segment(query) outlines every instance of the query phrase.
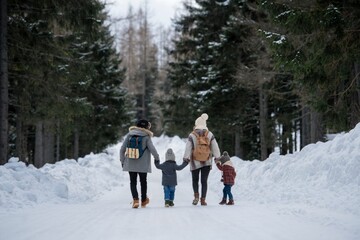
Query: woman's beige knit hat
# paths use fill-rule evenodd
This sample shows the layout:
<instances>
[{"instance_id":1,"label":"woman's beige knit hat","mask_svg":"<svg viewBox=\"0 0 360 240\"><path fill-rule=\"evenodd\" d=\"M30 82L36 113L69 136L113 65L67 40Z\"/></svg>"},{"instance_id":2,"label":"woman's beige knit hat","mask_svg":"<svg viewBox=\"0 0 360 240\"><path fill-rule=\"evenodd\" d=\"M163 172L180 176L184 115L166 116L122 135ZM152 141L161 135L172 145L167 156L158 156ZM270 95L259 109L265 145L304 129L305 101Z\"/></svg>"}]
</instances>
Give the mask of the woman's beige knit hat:
<instances>
[{"instance_id":1,"label":"woman's beige knit hat","mask_svg":"<svg viewBox=\"0 0 360 240\"><path fill-rule=\"evenodd\" d=\"M203 113L200 117L196 119L195 124L194 130L195 129L206 129L206 130L208 129L207 126L206 122L208 118L208 115L205 113Z\"/></svg>"}]
</instances>

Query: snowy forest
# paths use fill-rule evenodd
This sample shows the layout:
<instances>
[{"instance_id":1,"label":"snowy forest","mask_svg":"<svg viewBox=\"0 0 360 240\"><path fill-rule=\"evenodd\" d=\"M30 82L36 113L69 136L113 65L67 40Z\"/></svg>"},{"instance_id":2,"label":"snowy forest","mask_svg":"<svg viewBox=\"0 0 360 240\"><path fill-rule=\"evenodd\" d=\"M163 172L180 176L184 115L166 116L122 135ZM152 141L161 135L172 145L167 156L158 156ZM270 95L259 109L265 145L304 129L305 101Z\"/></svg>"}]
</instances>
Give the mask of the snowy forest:
<instances>
[{"instance_id":1,"label":"snowy forest","mask_svg":"<svg viewBox=\"0 0 360 240\"><path fill-rule=\"evenodd\" d=\"M135 121L141 118L148 119L156 136L164 135L186 137L193 127L194 121L204 111L209 115L208 126L217 138L220 148L228 151L230 155L250 160L265 160L272 152L277 151L283 155L297 151L311 143L326 141L328 135L353 129L360 119L360 2L356 0L273 0L184 0L169 29L154 27L148 17L146 5L137 9L124 5L128 13L125 18L111 19L106 11L106 4L99 0L70 0L66 1L50 0L2 0L0 15L0 95L0 165L6 164L10 157L18 157L21 161L39 168L48 163L53 163L67 158L76 159L91 152L101 152L107 145L117 143Z\"/></svg>"}]
</instances>

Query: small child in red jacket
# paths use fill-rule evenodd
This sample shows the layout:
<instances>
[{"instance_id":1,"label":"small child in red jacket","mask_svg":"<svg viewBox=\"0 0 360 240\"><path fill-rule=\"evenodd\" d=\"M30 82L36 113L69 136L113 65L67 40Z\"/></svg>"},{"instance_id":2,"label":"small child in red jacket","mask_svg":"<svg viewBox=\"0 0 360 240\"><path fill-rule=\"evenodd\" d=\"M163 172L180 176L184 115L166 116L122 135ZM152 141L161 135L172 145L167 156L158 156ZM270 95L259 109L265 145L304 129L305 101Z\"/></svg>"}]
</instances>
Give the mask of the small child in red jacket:
<instances>
[{"instance_id":1,"label":"small child in red jacket","mask_svg":"<svg viewBox=\"0 0 360 240\"><path fill-rule=\"evenodd\" d=\"M221 170L223 173L222 180L224 184L223 193L223 198L221 202L218 204L222 205L226 204L227 205L234 205L233 195L232 195L231 191L231 187L234 185L235 181L236 173L232 163L228 154L225 150L222 156L216 161L216 165L220 171ZM227 197L229 197L229 202L225 202L227 201Z\"/></svg>"}]
</instances>

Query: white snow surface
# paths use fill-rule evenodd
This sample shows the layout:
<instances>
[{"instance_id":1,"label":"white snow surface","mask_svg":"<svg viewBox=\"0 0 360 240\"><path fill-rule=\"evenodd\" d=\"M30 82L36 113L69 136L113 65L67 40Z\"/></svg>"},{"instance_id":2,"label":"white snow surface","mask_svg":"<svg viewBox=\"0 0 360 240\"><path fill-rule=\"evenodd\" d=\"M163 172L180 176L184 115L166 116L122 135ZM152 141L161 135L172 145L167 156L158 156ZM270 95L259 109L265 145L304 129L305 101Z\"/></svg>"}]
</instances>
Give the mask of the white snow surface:
<instances>
[{"instance_id":1,"label":"white snow surface","mask_svg":"<svg viewBox=\"0 0 360 240\"><path fill-rule=\"evenodd\" d=\"M245 161L235 157L231 158L237 172L236 182L232 190L235 201L235 206L221 206L217 204L222 198L221 172L214 166L209 177L209 188L207 196L208 206L191 206L193 197L191 175L188 167L178 173L178 184L175 195L175 207L165 209L161 182L161 171L153 167L153 172L148 175L148 195L151 203L146 208L132 209L128 173L122 171L119 159L120 142L99 154L90 154L76 161L67 159L55 164L48 164L40 169L25 165L14 158L0 168L0 240L70 240L169 239L224 239L261 240L321 240L360 240L360 123L352 131L338 135L331 141L308 145L299 152L282 156L273 153L266 161ZM160 136L152 138L163 162L167 148L172 147L179 165L182 161L186 140L175 137Z\"/></svg>"}]
</instances>

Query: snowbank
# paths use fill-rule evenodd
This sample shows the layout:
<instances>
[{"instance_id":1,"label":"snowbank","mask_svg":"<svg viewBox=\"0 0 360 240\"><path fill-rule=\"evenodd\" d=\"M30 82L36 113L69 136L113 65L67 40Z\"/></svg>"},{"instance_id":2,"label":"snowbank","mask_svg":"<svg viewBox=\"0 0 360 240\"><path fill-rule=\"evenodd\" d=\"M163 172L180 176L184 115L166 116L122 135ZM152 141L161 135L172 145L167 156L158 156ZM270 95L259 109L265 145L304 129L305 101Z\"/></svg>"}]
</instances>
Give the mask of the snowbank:
<instances>
[{"instance_id":1,"label":"snowbank","mask_svg":"<svg viewBox=\"0 0 360 240\"><path fill-rule=\"evenodd\" d=\"M360 123L349 133L337 135L333 140L324 143L320 142L308 145L299 152L282 156L273 153L266 161L243 161L235 156L231 158L236 167L237 171L237 182L233 189L237 199L242 200L254 201L265 204L267 203L290 204L309 205L318 208L325 208L333 210L339 210L355 214L360 216ZM213 180L219 179L221 175L217 174L210 175Z\"/></svg>"},{"instance_id":2,"label":"snowbank","mask_svg":"<svg viewBox=\"0 0 360 240\"><path fill-rule=\"evenodd\" d=\"M119 170L121 164L110 155L104 153L96 155L90 154L83 158L79 158L78 161L68 159L52 164L47 164L39 170L30 164L27 168L24 163L15 158L10 159L9 163L5 164L4 166L0 166L0 207L11 208L17 208L42 203L57 203L67 201L85 201L93 199L100 195L105 191L119 185L122 181L122 176Z\"/></svg>"},{"instance_id":3,"label":"snowbank","mask_svg":"<svg viewBox=\"0 0 360 240\"><path fill-rule=\"evenodd\" d=\"M279 204L283 206L287 204L296 204L341 211L360 215L360 123L352 131L338 135L332 141L308 145L302 151L284 156L273 154L265 161L244 161L236 157L232 157L237 173L236 184L233 189L236 202L247 201L253 201L265 204L270 203ZM128 176L122 172L119 160L119 150L121 143L107 148L105 152L100 154L91 154L77 161L68 159L52 165L48 164L39 170L31 166L27 167L22 163L14 159L0 168L0 208L9 209L18 208L41 203L78 202L90 201L100 196L105 192L128 183ZM152 138L163 162L167 147L173 148L178 164L182 161L185 145L185 140L178 137L161 136ZM221 197L222 184L219 180L221 172L214 168L210 175L209 182L210 190ZM189 179L189 172L188 168L178 173L178 180ZM151 174L159 177L159 183L161 174Z\"/></svg>"}]
</instances>

